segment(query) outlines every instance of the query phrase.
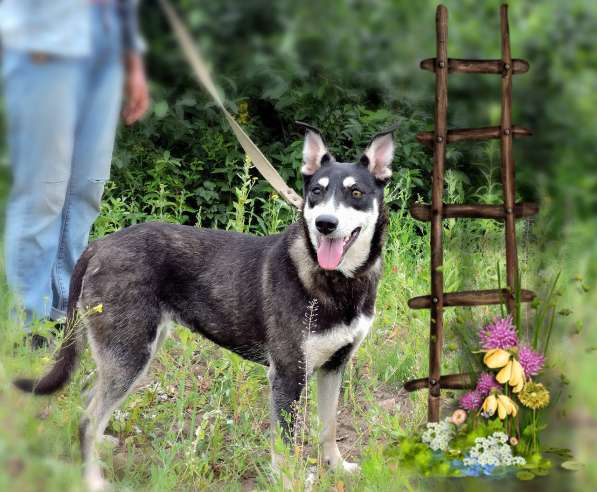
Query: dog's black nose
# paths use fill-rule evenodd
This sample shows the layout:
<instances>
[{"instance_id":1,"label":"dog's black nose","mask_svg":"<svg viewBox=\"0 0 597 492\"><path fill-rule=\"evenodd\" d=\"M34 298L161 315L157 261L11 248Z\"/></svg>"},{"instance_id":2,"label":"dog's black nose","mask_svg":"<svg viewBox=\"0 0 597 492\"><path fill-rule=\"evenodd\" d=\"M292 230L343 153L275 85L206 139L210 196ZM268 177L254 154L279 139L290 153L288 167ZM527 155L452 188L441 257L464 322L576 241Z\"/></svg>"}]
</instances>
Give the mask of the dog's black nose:
<instances>
[{"instance_id":1,"label":"dog's black nose","mask_svg":"<svg viewBox=\"0 0 597 492\"><path fill-rule=\"evenodd\" d=\"M338 219L331 215L321 215L316 218L315 223L317 229L320 233L325 234L329 234L334 231L335 231L338 225Z\"/></svg>"}]
</instances>

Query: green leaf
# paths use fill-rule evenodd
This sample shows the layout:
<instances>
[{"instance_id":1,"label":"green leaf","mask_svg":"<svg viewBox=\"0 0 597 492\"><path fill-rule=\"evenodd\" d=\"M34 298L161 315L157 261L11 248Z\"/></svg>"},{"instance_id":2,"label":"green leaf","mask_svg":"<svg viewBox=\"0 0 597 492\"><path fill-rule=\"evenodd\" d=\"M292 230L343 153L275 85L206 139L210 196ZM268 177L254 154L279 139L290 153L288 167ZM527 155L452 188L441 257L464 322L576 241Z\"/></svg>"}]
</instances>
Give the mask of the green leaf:
<instances>
[{"instance_id":1,"label":"green leaf","mask_svg":"<svg viewBox=\"0 0 597 492\"><path fill-rule=\"evenodd\" d=\"M522 470L516 473L516 477L520 480L526 481L531 480L535 478L535 474L531 472Z\"/></svg>"},{"instance_id":2,"label":"green leaf","mask_svg":"<svg viewBox=\"0 0 597 492\"><path fill-rule=\"evenodd\" d=\"M154 112L155 116L159 119L163 118L167 113L169 108L167 101L163 100L161 100L154 104Z\"/></svg>"},{"instance_id":3,"label":"green leaf","mask_svg":"<svg viewBox=\"0 0 597 492\"><path fill-rule=\"evenodd\" d=\"M571 450L567 448L561 448L551 447L546 449L545 448L545 453L555 454L555 455L566 458L570 458L573 456Z\"/></svg>"},{"instance_id":4,"label":"green leaf","mask_svg":"<svg viewBox=\"0 0 597 492\"><path fill-rule=\"evenodd\" d=\"M585 466L585 464L578 461L570 460L568 461L562 462L560 466L564 469L570 471L577 471L582 470Z\"/></svg>"}]
</instances>

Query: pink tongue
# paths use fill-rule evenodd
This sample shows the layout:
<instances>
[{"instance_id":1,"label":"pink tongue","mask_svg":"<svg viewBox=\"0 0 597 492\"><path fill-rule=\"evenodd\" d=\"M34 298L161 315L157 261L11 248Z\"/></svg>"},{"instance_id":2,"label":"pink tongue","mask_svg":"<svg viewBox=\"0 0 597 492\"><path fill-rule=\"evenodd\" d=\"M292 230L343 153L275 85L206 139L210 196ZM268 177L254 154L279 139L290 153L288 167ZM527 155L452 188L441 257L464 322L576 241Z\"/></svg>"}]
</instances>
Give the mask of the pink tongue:
<instances>
[{"instance_id":1,"label":"pink tongue","mask_svg":"<svg viewBox=\"0 0 597 492\"><path fill-rule=\"evenodd\" d=\"M324 269L328 270L332 270L336 269L341 259L343 251L343 238L330 238L322 237L317 250L317 256L319 265Z\"/></svg>"}]
</instances>

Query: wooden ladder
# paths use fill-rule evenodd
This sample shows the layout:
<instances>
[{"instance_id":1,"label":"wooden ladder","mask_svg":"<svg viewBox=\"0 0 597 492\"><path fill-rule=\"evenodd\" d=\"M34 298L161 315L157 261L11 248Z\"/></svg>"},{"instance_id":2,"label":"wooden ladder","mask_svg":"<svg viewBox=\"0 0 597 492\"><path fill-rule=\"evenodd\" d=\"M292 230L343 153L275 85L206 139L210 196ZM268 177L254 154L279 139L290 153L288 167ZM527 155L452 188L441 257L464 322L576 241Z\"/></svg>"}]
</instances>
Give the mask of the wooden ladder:
<instances>
[{"instance_id":1,"label":"wooden ladder","mask_svg":"<svg viewBox=\"0 0 597 492\"><path fill-rule=\"evenodd\" d=\"M529 302L535 297L534 293L527 290L518 290L518 269L515 220L537 214L538 206L530 203L515 203L514 164L512 153L512 138L531 136L530 130L512 125L512 75L526 73L530 67L526 61L511 58L507 4L500 7L501 41L501 60L469 60L448 58L447 50L448 12L446 6L438 5L436 13L436 25L437 53L436 58L423 60L420 65L422 69L435 72L436 78L435 109L435 131L418 133L417 140L433 149L434 157L433 164L431 205L416 204L411 207L411 214L415 219L431 222L431 295L416 297L409 300L409 307L413 309L430 309L429 377L408 381L404 387L408 392L428 388L428 422L439 421L441 389L465 389L474 386L473 376L469 374L441 375L441 352L443 340L443 307L489 305L506 303L509 314L514 315L517 294L521 302ZM442 223L444 218L479 218L503 220L505 224L506 272L507 288L499 289L443 293L443 260ZM465 205L443 203L444 171L446 145L453 142L499 139L501 143L501 169L504 203L500 206L475 204ZM501 74L501 126L467 129L447 130L447 81L449 73Z\"/></svg>"}]
</instances>

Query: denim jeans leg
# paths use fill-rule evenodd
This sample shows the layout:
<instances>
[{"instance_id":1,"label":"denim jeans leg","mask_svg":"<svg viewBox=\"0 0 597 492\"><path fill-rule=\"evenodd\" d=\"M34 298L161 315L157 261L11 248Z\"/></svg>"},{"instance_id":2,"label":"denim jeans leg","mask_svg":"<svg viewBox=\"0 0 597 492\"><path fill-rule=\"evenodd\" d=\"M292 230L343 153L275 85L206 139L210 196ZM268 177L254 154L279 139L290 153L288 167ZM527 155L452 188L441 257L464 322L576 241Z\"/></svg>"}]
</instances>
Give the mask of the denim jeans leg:
<instances>
[{"instance_id":1,"label":"denim jeans leg","mask_svg":"<svg viewBox=\"0 0 597 492\"><path fill-rule=\"evenodd\" d=\"M69 180L76 121L76 96L80 72L77 67L77 60L52 57L45 59L32 58L28 53L6 50L3 57L3 66L9 149L13 180L8 202L5 236L6 273L9 286L24 309L27 324L33 319L41 319L49 315L52 300L51 271L56 257L62 212Z\"/></svg>"},{"instance_id":2,"label":"denim jeans leg","mask_svg":"<svg viewBox=\"0 0 597 492\"><path fill-rule=\"evenodd\" d=\"M112 154L121 105L123 80L123 72L118 25L113 15L107 25L105 17L98 17L102 22L95 22L94 54L85 66L85 77L82 87L79 120L75 139L69 187L62 217L62 228L58 253L53 271L52 282L54 293L52 315L54 319L64 316L67 305L70 279L75 264L87 245L90 230L100 211L100 204L105 182L109 177ZM105 13L95 12L96 15L114 14L110 11Z\"/></svg>"}]
</instances>

